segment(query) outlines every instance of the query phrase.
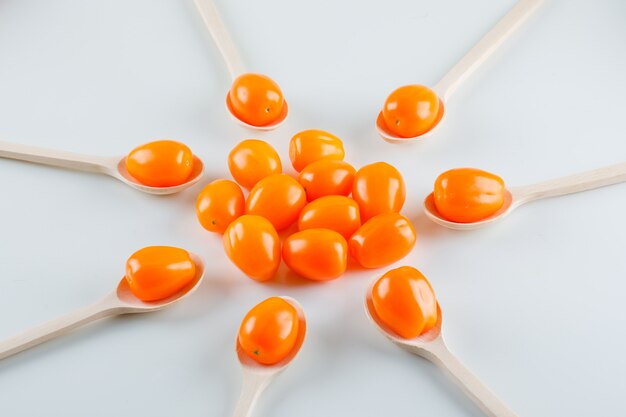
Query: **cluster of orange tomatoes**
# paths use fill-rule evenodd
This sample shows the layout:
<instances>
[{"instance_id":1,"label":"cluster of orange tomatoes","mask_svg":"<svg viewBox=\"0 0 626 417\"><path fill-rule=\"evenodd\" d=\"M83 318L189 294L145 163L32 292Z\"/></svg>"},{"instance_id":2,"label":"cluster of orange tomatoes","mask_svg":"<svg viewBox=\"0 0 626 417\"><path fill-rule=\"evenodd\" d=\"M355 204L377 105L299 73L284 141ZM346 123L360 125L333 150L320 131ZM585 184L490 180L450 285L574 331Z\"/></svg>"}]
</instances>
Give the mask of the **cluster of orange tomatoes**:
<instances>
[{"instance_id":1,"label":"cluster of orange tomatoes","mask_svg":"<svg viewBox=\"0 0 626 417\"><path fill-rule=\"evenodd\" d=\"M357 170L343 160L345 154L342 141L330 133L319 130L304 130L290 140L289 155L293 167L299 174L296 178L283 172L281 160L274 148L264 141L252 139L243 141L233 148L228 157L229 169L235 181L224 179L213 181L204 188L198 197L196 205L197 217L203 227L212 232L223 233L224 248L231 261L252 279L264 281L274 277L283 259L289 269L303 277L314 280L330 280L340 276L346 271L350 255L364 268L379 268L403 258L413 248L416 238L415 230L410 221L399 213L404 203L406 191L402 175L392 166L383 162L372 163ZM279 232L285 237L281 247ZM242 187L250 191L245 198Z\"/></svg>"}]
</instances>

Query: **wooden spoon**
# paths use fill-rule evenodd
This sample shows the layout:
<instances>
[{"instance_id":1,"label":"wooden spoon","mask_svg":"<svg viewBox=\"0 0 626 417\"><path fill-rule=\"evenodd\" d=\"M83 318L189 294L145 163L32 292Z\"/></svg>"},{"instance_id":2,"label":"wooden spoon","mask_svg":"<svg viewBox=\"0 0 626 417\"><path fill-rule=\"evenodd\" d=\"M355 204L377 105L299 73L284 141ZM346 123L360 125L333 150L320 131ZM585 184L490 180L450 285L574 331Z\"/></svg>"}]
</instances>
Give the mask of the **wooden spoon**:
<instances>
[{"instance_id":1,"label":"wooden spoon","mask_svg":"<svg viewBox=\"0 0 626 417\"><path fill-rule=\"evenodd\" d=\"M502 219L519 207L526 203L536 200L569 194L590 190L626 181L626 163L622 163L560 178L525 186L511 187L505 191L505 200L503 206L494 214L483 220L470 223L458 223L444 219L439 213L434 203L434 193L429 194L424 201L424 211L428 218L438 224L451 229L460 230L474 230L488 225Z\"/></svg>"},{"instance_id":2,"label":"wooden spoon","mask_svg":"<svg viewBox=\"0 0 626 417\"><path fill-rule=\"evenodd\" d=\"M447 372L468 397L489 417L517 417L517 415L512 411L456 358L449 350L443 340L441 327L442 323L442 314L438 303L437 307L438 313L437 323L432 329L416 338L412 339L404 339L397 335L380 320L374 308L372 297L372 290L375 279L367 289L365 300L365 310L371 322L391 341L398 346L411 353L425 358Z\"/></svg>"},{"instance_id":3,"label":"wooden spoon","mask_svg":"<svg viewBox=\"0 0 626 417\"><path fill-rule=\"evenodd\" d=\"M500 47L544 1L542 0L520 0L456 65L433 87L433 91L437 94L440 99L439 113L433 127L427 132L415 137L406 138L398 136L388 130L381 111L377 117L376 128L381 137L386 141L392 143L408 143L431 136L445 117L445 106L449 99L460 84L464 81Z\"/></svg>"},{"instance_id":4,"label":"wooden spoon","mask_svg":"<svg viewBox=\"0 0 626 417\"><path fill-rule=\"evenodd\" d=\"M193 171L187 182L176 186L164 187L154 187L141 184L126 171L126 156L120 157L107 157L78 154L69 152L0 141L0 158L12 159L75 170L91 172L108 175L121 181L131 187L143 192L156 195L166 195L179 192L193 185L199 181L203 173L204 166L202 161L194 155L193 159L194 163Z\"/></svg>"},{"instance_id":5,"label":"wooden spoon","mask_svg":"<svg viewBox=\"0 0 626 417\"><path fill-rule=\"evenodd\" d=\"M46 323L23 332L0 343L0 360L1 360L64 334L81 326L105 317L133 313L142 313L151 312L163 309L183 300L195 291L202 281L204 274L204 263L200 257L189 253L196 266L196 277L189 285L173 295L165 299L152 302L145 302L138 299L130 290L126 278L122 278L116 289L94 304L71 312Z\"/></svg>"},{"instance_id":6,"label":"wooden spoon","mask_svg":"<svg viewBox=\"0 0 626 417\"><path fill-rule=\"evenodd\" d=\"M283 360L273 365L264 365L260 364L245 354L237 338L236 343L236 350L238 358L242 368L243 376L242 390L234 412L233 417L249 417L260 395L264 390L274 379L279 374L290 364L299 351L303 343L306 332L306 321L303 310L299 303L295 299L284 296L282 298L289 303L296 309L299 320L299 332L294 346L290 354Z\"/></svg>"},{"instance_id":7,"label":"wooden spoon","mask_svg":"<svg viewBox=\"0 0 626 417\"><path fill-rule=\"evenodd\" d=\"M194 0L197 8L204 22L219 50L228 69L232 82L239 76L247 72L243 64L242 60L232 39L222 20L213 0ZM288 114L288 106L285 100L282 111L279 117L271 123L263 126L255 126L247 123L237 117L234 111L227 93L226 100L226 105L230 114L235 121L242 126L252 130L263 131L273 130L283 124Z\"/></svg>"}]
</instances>

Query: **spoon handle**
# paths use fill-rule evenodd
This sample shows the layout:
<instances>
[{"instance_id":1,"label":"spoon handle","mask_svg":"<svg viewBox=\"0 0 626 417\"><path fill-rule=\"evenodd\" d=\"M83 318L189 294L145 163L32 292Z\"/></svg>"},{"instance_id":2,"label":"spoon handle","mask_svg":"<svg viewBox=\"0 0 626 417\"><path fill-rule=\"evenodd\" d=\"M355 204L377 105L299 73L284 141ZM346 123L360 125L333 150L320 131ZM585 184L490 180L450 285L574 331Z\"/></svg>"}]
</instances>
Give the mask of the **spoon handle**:
<instances>
[{"instance_id":1,"label":"spoon handle","mask_svg":"<svg viewBox=\"0 0 626 417\"><path fill-rule=\"evenodd\" d=\"M116 162L110 157L103 157L77 154L63 151L24 145L15 143L0 141L0 158L12 159L76 170L101 173L109 173L112 164Z\"/></svg>"},{"instance_id":2,"label":"spoon handle","mask_svg":"<svg viewBox=\"0 0 626 417\"><path fill-rule=\"evenodd\" d=\"M429 347L430 359L437 365L448 371L454 380L463 390L469 398L473 400L482 411L489 417L517 417L517 415L511 410L491 391L456 358L449 350L441 338L439 338Z\"/></svg>"},{"instance_id":3,"label":"spoon handle","mask_svg":"<svg viewBox=\"0 0 626 417\"><path fill-rule=\"evenodd\" d=\"M626 163L618 164L589 171L526 186L520 187L514 187L510 190L517 200L521 203L532 201L538 199L546 198L585 191L619 183L626 182Z\"/></svg>"},{"instance_id":4,"label":"spoon handle","mask_svg":"<svg viewBox=\"0 0 626 417\"><path fill-rule=\"evenodd\" d=\"M514 33L531 14L542 4L543 0L519 0L517 4L452 68L436 85L434 89L445 103L460 84L474 72L510 35Z\"/></svg>"},{"instance_id":5,"label":"spoon handle","mask_svg":"<svg viewBox=\"0 0 626 417\"><path fill-rule=\"evenodd\" d=\"M205 24L216 44L225 62L232 79L245 72L243 64L237 49L224 24L215 5L213 0L195 0L195 3Z\"/></svg>"},{"instance_id":6,"label":"spoon handle","mask_svg":"<svg viewBox=\"0 0 626 417\"><path fill-rule=\"evenodd\" d=\"M108 297L90 306L84 307L18 334L5 340L0 342L0 360L4 359L8 357L38 345L70 331L81 326L91 322L117 313L119 307L112 303L113 298Z\"/></svg>"},{"instance_id":7,"label":"spoon handle","mask_svg":"<svg viewBox=\"0 0 626 417\"><path fill-rule=\"evenodd\" d=\"M260 395L271 381L272 375L268 375L255 373L244 370L243 377L242 388L240 396L235 409L231 417L249 417Z\"/></svg>"}]
</instances>

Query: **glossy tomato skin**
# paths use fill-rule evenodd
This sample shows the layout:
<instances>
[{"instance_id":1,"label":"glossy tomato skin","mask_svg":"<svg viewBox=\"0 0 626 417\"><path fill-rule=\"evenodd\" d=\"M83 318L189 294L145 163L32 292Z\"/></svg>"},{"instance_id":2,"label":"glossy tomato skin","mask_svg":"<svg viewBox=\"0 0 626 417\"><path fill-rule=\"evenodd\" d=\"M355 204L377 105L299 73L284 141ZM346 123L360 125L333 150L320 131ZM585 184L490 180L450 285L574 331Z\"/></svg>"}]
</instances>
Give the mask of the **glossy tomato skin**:
<instances>
[{"instance_id":1,"label":"glossy tomato skin","mask_svg":"<svg viewBox=\"0 0 626 417\"><path fill-rule=\"evenodd\" d=\"M498 176L482 170L471 168L461 168L447 171L442 174L436 179L434 189L434 201L438 212L447 220L460 223L469 223L482 220L497 212L504 205L505 191L504 181Z\"/></svg>"},{"instance_id":2,"label":"glossy tomato skin","mask_svg":"<svg viewBox=\"0 0 626 417\"><path fill-rule=\"evenodd\" d=\"M325 196L311 202L304 207L301 212L298 221L298 228L300 231L310 229L328 229L333 230L342 235L345 239L349 239L352 235L361 225L359 207L355 201L345 196Z\"/></svg>"},{"instance_id":3,"label":"glossy tomato skin","mask_svg":"<svg viewBox=\"0 0 626 417\"><path fill-rule=\"evenodd\" d=\"M241 142L232 149L228 157L228 166L231 173L236 182L246 189L250 189L260 180L270 175L282 173L282 165L279 156L273 147L266 142L255 139L249 139Z\"/></svg>"},{"instance_id":4,"label":"glossy tomato skin","mask_svg":"<svg viewBox=\"0 0 626 417\"><path fill-rule=\"evenodd\" d=\"M294 169L299 172L312 163L319 160L326 159L343 160L345 153L342 141L337 137L326 131L314 129L302 131L293 136L290 141L289 150L289 155Z\"/></svg>"},{"instance_id":5,"label":"glossy tomato skin","mask_svg":"<svg viewBox=\"0 0 626 417\"><path fill-rule=\"evenodd\" d=\"M192 152L187 146L179 142L168 140L160 140L144 144L132 150L128 155L125 162L126 168L129 174L142 184L154 187L167 187L179 185L185 183L189 178L193 170L194 161Z\"/></svg>"},{"instance_id":6,"label":"glossy tomato skin","mask_svg":"<svg viewBox=\"0 0 626 417\"><path fill-rule=\"evenodd\" d=\"M346 271L348 250L346 240L337 232L327 229L310 229L291 234L283 243L283 259L288 267L300 276L313 280L321 281L332 280L342 275Z\"/></svg>"},{"instance_id":7,"label":"glossy tomato skin","mask_svg":"<svg viewBox=\"0 0 626 417\"><path fill-rule=\"evenodd\" d=\"M262 216L268 219L278 231L284 230L296 221L301 210L306 204L306 194L302 186L293 178L286 174L276 174L265 178L260 181L254 186L249 195L246 202L246 213Z\"/></svg>"},{"instance_id":8,"label":"glossy tomato skin","mask_svg":"<svg viewBox=\"0 0 626 417\"><path fill-rule=\"evenodd\" d=\"M353 199L359 204L361 212L361 220L365 221L378 214L393 212L399 212L403 206L406 196L406 190L404 181L399 171L394 167L384 162L376 162L365 166L358 170L354 178L352 194Z\"/></svg>"},{"instance_id":9,"label":"glossy tomato skin","mask_svg":"<svg viewBox=\"0 0 626 417\"><path fill-rule=\"evenodd\" d=\"M290 303L279 297L271 297L260 303L251 309L244 318L239 329L238 343L245 354L262 365L273 365L286 358L293 350L297 341L300 329L300 324L297 311Z\"/></svg>"},{"instance_id":10,"label":"glossy tomato skin","mask_svg":"<svg viewBox=\"0 0 626 417\"><path fill-rule=\"evenodd\" d=\"M268 220L260 216L248 215L243 215L230 224L223 235L223 244L226 254L237 267L251 278L258 281L265 281L271 279L276 273L281 262L280 241L276 230Z\"/></svg>"},{"instance_id":11,"label":"glossy tomato skin","mask_svg":"<svg viewBox=\"0 0 626 417\"><path fill-rule=\"evenodd\" d=\"M383 117L388 130L398 136L408 138L421 135L432 129L437 122L440 104L439 98L435 92L426 86L418 85L407 85L394 90L388 97L385 102L383 109Z\"/></svg>"},{"instance_id":12,"label":"glossy tomato skin","mask_svg":"<svg viewBox=\"0 0 626 417\"><path fill-rule=\"evenodd\" d=\"M372 300L374 308L379 319L400 336L406 339L411 339L417 337L433 328L437 322L438 314L437 301L431 285L421 272L411 266L404 266L389 271L376 281L372 289Z\"/></svg>"},{"instance_id":13,"label":"glossy tomato skin","mask_svg":"<svg viewBox=\"0 0 626 417\"><path fill-rule=\"evenodd\" d=\"M348 196L352 191L352 187L355 173L355 169L345 161L332 159L322 159L308 165L301 170L298 180L304 188L306 192L308 201L312 201L318 198L329 195L339 195Z\"/></svg>"},{"instance_id":14,"label":"glossy tomato skin","mask_svg":"<svg viewBox=\"0 0 626 417\"><path fill-rule=\"evenodd\" d=\"M155 301L170 297L186 287L196 278L196 266L188 252L180 248L164 246L149 246L141 249L130 256L126 263L126 271L125 278L133 294L142 301Z\"/></svg>"},{"instance_id":15,"label":"glossy tomato skin","mask_svg":"<svg viewBox=\"0 0 626 417\"><path fill-rule=\"evenodd\" d=\"M349 247L350 253L360 265L366 268L377 268L386 266L405 257L415 245L416 235L414 227L407 218L397 213L385 213L371 218L360 227L349 240Z\"/></svg>"},{"instance_id":16,"label":"glossy tomato skin","mask_svg":"<svg viewBox=\"0 0 626 417\"><path fill-rule=\"evenodd\" d=\"M277 83L265 75L253 73L246 73L239 76L234 80L229 93L229 100L236 117L246 123L255 126L264 126L270 124L280 118L285 104L283 94Z\"/></svg>"},{"instance_id":17,"label":"glossy tomato skin","mask_svg":"<svg viewBox=\"0 0 626 417\"><path fill-rule=\"evenodd\" d=\"M207 230L212 232L223 233L230 224L244 213L245 205L245 199L242 190L235 182L229 180L221 179L210 183L202 190L197 199L196 204L196 215L201 225Z\"/></svg>"}]
</instances>

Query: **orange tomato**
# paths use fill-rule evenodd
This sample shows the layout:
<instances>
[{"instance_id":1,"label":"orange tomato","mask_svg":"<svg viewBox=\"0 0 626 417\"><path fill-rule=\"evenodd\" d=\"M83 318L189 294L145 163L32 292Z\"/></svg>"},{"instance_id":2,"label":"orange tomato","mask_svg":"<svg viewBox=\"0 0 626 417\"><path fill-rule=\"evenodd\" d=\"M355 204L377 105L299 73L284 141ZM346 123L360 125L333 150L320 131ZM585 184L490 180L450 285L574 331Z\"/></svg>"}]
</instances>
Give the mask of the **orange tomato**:
<instances>
[{"instance_id":1,"label":"orange tomato","mask_svg":"<svg viewBox=\"0 0 626 417\"><path fill-rule=\"evenodd\" d=\"M241 142L232 149L228 157L228 166L232 176L243 187L250 189L261 179L273 174L280 174L282 171L282 165L279 156L273 147L266 142L254 139L249 139Z\"/></svg>"},{"instance_id":2,"label":"orange tomato","mask_svg":"<svg viewBox=\"0 0 626 417\"><path fill-rule=\"evenodd\" d=\"M316 161L323 159L328 159L343 160L345 153L342 141L337 137L323 130L310 129L299 132L290 140L289 151L289 155L294 169L299 172L308 165Z\"/></svg>"},{"instance_id":3,"label":"orange tomato","mask_svg":"<svg viewBox=\"0 0 626 417\"><path fill-rule=\"evenodd\" d=\"M139 250L130 256L126 263L126 271L125 278L133 294L142 301L155 301L170 297L189 285L194 279L196 275L196 266L188 252L180 248L164 246L150 246Z\"/></svg>"},{"instance_id":4,"label":"orange tomato","mask_svg":"<svg viewBox=\"0 0 626 417\"><path fill-rule=\"evenodd\" d=\"M263 179L256 184L251 191L246 202L246 213L262 216L268 219L274 226L279 231L288 227L296 221L301 210L306 204L306 195L304 190L300 184L293 178L286 174L275 174Z\"/></svg>"},{"instance_id":5,"label":"orange tomato","mask_svg":"<svg viewBox=\"0 0 626 417\"><path fill-rule=\"evenodd\" d=\"M292 352L298 339L300 324L297 311L289 302L279 297L271 297L253 307L246 315L241 324L238 335L238 344L246 355L263 365L273 365L284 359Z\"/></svg>"},{"instance_id":6,"label":"orange tomato","mask_svg":"<svg viewBox=\"0 0 626 417\"><path fill-rule=\"evenodd\" d=\"M320 228L333 230L342 235L345 239L349 239L352 235L361 225L359 209L358 204L353 200L344 196L325 196L311 202L304 207L300 214L298 222L298 227L300 231L308 229L316 229Z\"/></svg>"},{"instance_id":7,"label":"orange tomato","mask_svg":"<svg viewBox=\"0 0 626 417\"><path fill-rule=\"evenodd\" d=\"M265 126L277 120L281 115L284 105L284 98L280 87L270 78L264 75L252 73L247 73L239 76L235 79L229 92L229 100L236 117L248 124L255 126Z\"/></svg>"},{"instance_id":8,"label":"orange tomato","mask_svg":"<svg viewBox=\"0 0 626 417\"><path fill-rule=\"evenodd\" d=\"M318 198L329 195L340 195L347 196L351 193L355 173L355 169L349 164L341 160L327 159L322 159L306 166L300 173L298 180L304 188L306 192L308 201L312 201Z\"/></svg>"},{"instance_id":9,"label":"orange tomato","mask_svg":"<svg viewBox=\"0 0 626 417\"><path fill-rule=\"evenodd\" d=\"M378 268L388 265L401 259L407 255L414 246L416 239L416 233L414 227L408 219L397 213L386 213L373 217L362 225L349 240L350 253L358 262L362 266L366 268Z\"/></svg>"},{"instance_id":10,"label":"orange tomato","mask_svg":"<svg viewBox=\"0 0 626 417\"><path fill-rule=\"evenodd\" d=\"M347 256L348 250L346 241L343 236L333 230L323 229L309 229L292 234L284 241L282 253L286 265L297 274L309 279L321 281L335 279L345 272L347 265Z\"/></svg>"},{"instance_id":11,"label":"orange tomato","mask_svg":"<svg viewBox=\"0 0 626 417\"><path fill-rule=\"evenodd\" d=\"M233 181L221 179L213 181L204 188L199 195L196 202L196 214L200 223L206 230L214 232L223 233L231 222L243 214L245 207L245 199L241 188Z\"/></svg>"},{"instance_id":12,"label":"orange tomato","mask_svg":"<svg viewBox=\"0 0 626 417\"><path fill-rule=\"evenodd\" d=\"M448 220L460 223L469 223L483 220L498 211L504 205L505 188L503 180L498 176L482 170L470 168L461 168L447 171L442 174L436 179L434 189L434 201L439 214Z\"/></svg>"},{"instance_id":13,"label":"orange tomato","mask_svg":"<svg viewBox=\"0 0 626 417\"><path fill-rule=\"evenodd\" d=\"M223 244L226 254L237 267L250 277L258 281L266 281L274 276L280 264L281 258L279 237L275 229L269 221L261 216L244 215L230 223L223 236Z\"/></svg>"},{"instance_id":14,"label":"orange tomato","mask_svg":"<svg viewBox=\"0 0 626 417\"><path fill-rule=\"evenodd\" d=\"M410 339L417 337L433 328L437 322L438 314L436 297L430 284L421 272L411 266L404 266L389 271L376 281L372 290L372 301L374 309L380 320L392 330L403 338Z\"/></svg>"},{"instance_id":15,"label":"orange tomato","mask_svg":"<svg viewBox=\"0 0 626 417\"><path fill-rule=\"evenodd\" d=\"M377 162L362 167L355 174L352 192L352 197L359 205L361 212L361 219L364 221L376 215L391 212L399 212L404 205L406 193L404 181L398 170L389 164L382 162Z\"/></svg>"},{"instance_id":16,"label":"orange tomato","mask_svg":"<svg viewBox=\"0 0 626 417\"><path fill-rule=\"evenodd\" d=\"M125 162L126 168L129 174L143 184L148 186L157 187L168 187L182 184L187 181L193 170L193 156L191 151L185 144L170 140L161 140L144 144L132 150L128 155Z\"/></svg>"},{"instance_id":17,"label":"orange tomato","mask_svg":"<svg viewBox=\"0 0 626 417\"><path fill-rule=\"evenodd\" d=\"M420 85L407 85L397 89L390 94L386 100L382 111L384 120L388 130L400 137L413 137L421 135L432 129L437 121L440 103L439 99L436 93L427 87Z\"/></svg>"}]
</instances>

